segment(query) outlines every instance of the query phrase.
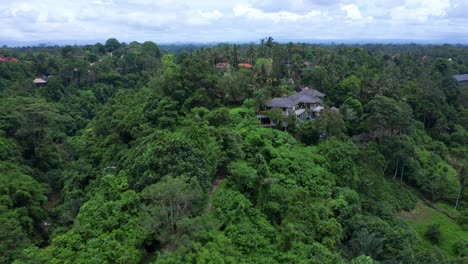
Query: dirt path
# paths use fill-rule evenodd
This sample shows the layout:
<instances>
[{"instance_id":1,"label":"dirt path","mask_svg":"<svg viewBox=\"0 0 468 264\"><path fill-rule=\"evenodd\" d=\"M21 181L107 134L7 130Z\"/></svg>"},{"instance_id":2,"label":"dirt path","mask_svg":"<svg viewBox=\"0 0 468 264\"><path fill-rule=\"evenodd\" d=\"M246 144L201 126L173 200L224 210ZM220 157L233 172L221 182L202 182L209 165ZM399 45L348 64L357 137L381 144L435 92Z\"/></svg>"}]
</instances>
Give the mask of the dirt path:
<instances>
[{"instance_id":1,"label":"dirt path","mask_svg":"<svg viewBox=\"0 0 468 264\"><path fill-rule=\"evenodd\" d=\"M209 213L210 211L211 213L212 207L211 199L213 195L217 190L221 184L223 180L227 177L227 171L224 169L222 169L218 174L212 184L209 196L209 201L207 209Z\"/></svg>"},{"instance_id":2,"label":"dirt path","mask_svg":"<svg viewBox=\"0 0 468 264\"><path fill-rule=\"evenodd\" d=\"M402 185L402 187L410 191L416 195L420 200L423 203L430 208L444 215L450 219L450 220L455 221L456 219L457 218L453 216L444 210L437 207L436 204L433 203L425 197L418 191L416 191L410 187L409 187L405 184Z\"/></svg>"},{"instance_id":3,"label":"dirt path","mask_svg":"<svg viewBox=\"0 0 468 264\"><path fill-rule=\"evenodd\" d=\"M59 194L53 194L48 197L48 200L44 206L45 209L51 209L55 207L58 202L60 198Z\"/></svg>"},{"instance_id":4,"label":"dirt path","mask_svg":"<svg viewBox=\"0 0 468 264\"><path fill-rule=\"evenodd\" d=\"M434 204L426 200L423 200L424 204L428 205L427 206L440 213L443 214L453 221L457 220L455 219L457 218L451 215L447 212L439 208Z\"/></svg>"}]
</instances>

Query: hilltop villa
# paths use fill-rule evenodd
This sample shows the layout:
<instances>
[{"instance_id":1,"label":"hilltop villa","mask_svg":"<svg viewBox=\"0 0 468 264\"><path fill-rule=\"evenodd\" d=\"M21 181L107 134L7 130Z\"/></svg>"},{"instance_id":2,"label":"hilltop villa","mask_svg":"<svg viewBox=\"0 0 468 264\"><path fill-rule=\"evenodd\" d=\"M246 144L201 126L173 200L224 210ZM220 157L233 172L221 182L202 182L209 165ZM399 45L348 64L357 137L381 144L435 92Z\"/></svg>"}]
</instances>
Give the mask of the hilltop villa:
<instances>
[{"instance_id":1,"label":"hilltop villa","mask_svg":"<svg viewBox=\"0 0 468 264\"><path fill-rule=\"evenodd\" d=\"M290 116L295 115L298 119L302 120L313 119L319 116L321 111L324 109L323 104L323 97L326 95L317 90L306 87L298 93L291 95L288 97L278 97L274 98L265 104L265 109L270 110L275 108L280 109L285 116ZM262 125L270 126L274 126L266 115L260 115L262 114L256 116L261 120Z\"/></svg>"}]
</instances>

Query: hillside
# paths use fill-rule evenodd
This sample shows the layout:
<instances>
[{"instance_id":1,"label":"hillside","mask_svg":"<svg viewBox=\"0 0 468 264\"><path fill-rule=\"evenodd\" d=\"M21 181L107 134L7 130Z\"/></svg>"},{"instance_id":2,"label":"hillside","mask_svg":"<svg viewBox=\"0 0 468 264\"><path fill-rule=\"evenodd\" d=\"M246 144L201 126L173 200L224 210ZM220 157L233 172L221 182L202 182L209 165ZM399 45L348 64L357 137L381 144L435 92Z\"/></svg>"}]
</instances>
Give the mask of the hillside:
<instances>
[{"instance_id":1,"label":"hillside","mask_svg":"<svg viewBox=\"0 0 468 264\"><path fill-rule=\"evenodd\" d=\"M198 47L172 46L168 51L151 42L121 43L115 39L87 46L3 48L0 52L0 111L0 263L380 263L468 263L468 192L466 186L468 162L468 87L451 76L468 73L468 48L464 46L440 45L317 45L297 43L279 44L269 37L258 44L224 44Z\"/></svg>"}]
</instances>

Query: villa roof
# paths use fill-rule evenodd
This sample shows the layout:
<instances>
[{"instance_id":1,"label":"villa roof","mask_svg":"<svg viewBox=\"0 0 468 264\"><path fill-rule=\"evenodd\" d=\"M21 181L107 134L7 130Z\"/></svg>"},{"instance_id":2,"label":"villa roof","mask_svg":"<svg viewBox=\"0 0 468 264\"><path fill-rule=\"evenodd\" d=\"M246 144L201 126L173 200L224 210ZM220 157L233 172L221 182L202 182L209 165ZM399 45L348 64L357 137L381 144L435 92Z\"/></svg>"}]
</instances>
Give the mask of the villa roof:
<instances>
[{"instance_id":1,"label":"villa roof","mask_svg":"<svg viewBox=\"0 0 468 264\"><path fill-rule=\"evenodd\" d=\"M294 95L289 96L289 100L290 98L295 104L302 103L318 103L323 101L321 99L316 97L312 97L308 95L300 94L292 94Z\"/></svg>"},{"instance_id":2,"label":"villa roof","mask_svg":"<svg viewBox=\"0 0 468 264\"><path fill-rule=\"evenodd\" d=\"M312 104L318 103L322 103L322 97L326 95L314 89L310 89L306 87L299 93L291 95L288 97L280 97L274 98L264 105L271 108L279 107L277 108L292 108L299 103ZM318 112L323 109L320 105L317 109Z\"/></svg>"},{"instance_id":3,"label":"villa roof","mask_svg":"<svg viewBox=\"0 0 468 264\"><path fill-rule=\"evenodd\" d=\"M252 68L252 65L249 63L239 63L238 66L241 67L248 68Z\"/></svg>"},{"instance_id":4,"label":"villa roof","mask_svg":"<svg viewBox=\"0 0 468 264\"><path fill-rule=\"evenodd\" d=\"M17 58L11 57L5 57L0 55L0 62L18 62L21 61Z\"/></svg>"},{"instance_id":5,"label":"villa roof","mask_svg":"<svg viewBox=\"0 0 468 264\"><path fill-rule=\"evenodd\" d=\"M304 87L299 94L303 95L307 95L313 97L324 97L326 94L320 92L320 91L313 89L307 88L309 87Z\"/></svg>"},{"instance_id":6,"label":"villa roof","mask_svg":"<svg viewBox=\"0 0 468 264\"><path fill-rule=\"evenodd\" d=\"M291 99L284 97L277 97L279 98L274 98L270 101L265 104L267 107L276 108L274 107L285 108L293 108L295 104Z\"/></svg>"},{"instance_id":7,"label":"villa roof","mask_svg":"<svg viewBox=\"0 0 468 264\"><path fill-rule=\"evenodd\" d=\"M468 74L462 74L460 75L454 75L453 78L457 80L459 82L468 82Z\"/></svg>"},{"instance_id":8,"label":"villa roof","mask_svg":"<svg viewBox=\"0 0 468 264\"><path fill-rule=\"evenodd\" d=\"M216 65L217 68L229 68L232 66L228 63L222 62L218 63Z\"/></svg>"},{"instance_id":9,"label":"villa roof","mask_svg":"<svg viewBox=\"0 0 468 264\"><path fill-rule=\"evenodd\" d=\"M47 83L47 81L41 78L37 78L33 80L33 83L38 84L43 84Z\"/></svg>"}]
</instances>

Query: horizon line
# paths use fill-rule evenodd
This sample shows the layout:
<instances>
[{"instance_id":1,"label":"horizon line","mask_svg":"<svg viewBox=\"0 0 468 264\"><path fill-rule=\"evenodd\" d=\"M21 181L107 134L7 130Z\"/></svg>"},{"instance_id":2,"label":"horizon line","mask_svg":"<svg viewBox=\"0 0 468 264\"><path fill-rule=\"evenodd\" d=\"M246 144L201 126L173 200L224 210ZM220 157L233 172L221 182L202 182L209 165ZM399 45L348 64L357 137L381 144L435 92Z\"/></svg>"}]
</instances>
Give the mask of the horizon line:
<instances>
[{"instance_id":1,"label":"horizon line","mask_svg":"<svg viewBox=\"0 0 468 264\"><path fill-rule=\"evenodd\" d=\"M386 45L398 44L441 45L468 46L468 41L440 39L439 40L431 39L367 39L283 39L274 39L274 42L282 44L292 43L309 44L352 45L381 44L388 44ZM94 45L98 43L105 44L106 40L96 40L90 39L86 40L34 40L18 41L16 40L0 41L0 48L6 48L37 47L44 46L48 47L59 46L75 46ZM172 45L208 45L231 44L257 44L263 38L260 38L254 41L252 40L224 41L165 41L159 42L152 40L148 40L140 41L136 40L128 41L120 41L118 42L128 44L135 41L141 43L147 41L151 41L161 46ZM116 37L111 37L117 39Z\"/></svg>"}]
</instances>

